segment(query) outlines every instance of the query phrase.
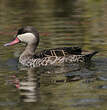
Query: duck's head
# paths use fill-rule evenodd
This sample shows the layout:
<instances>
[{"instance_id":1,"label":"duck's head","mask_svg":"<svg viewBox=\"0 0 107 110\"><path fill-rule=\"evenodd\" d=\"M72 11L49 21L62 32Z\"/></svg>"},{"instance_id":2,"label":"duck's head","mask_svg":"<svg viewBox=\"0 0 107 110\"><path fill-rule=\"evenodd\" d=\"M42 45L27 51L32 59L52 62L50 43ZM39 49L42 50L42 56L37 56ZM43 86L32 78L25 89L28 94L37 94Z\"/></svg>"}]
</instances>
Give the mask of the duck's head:
<instances>
[{"instance_id":1,"label":"duck's head","mask_svg":"<svg viewBox=\"0 0 107 110\"><path fill-rule=\"evenodd\" d=\"M16 43L23 42L28 44L32 44L32 43L36 45L38 45L39 41L39 34L35 28L31 26L25 26L27 27L20 28L17 33L15 38L12 42L8 43L7 43L3 46L8 46L18 44Z\"/></svg>"}]
</instances>

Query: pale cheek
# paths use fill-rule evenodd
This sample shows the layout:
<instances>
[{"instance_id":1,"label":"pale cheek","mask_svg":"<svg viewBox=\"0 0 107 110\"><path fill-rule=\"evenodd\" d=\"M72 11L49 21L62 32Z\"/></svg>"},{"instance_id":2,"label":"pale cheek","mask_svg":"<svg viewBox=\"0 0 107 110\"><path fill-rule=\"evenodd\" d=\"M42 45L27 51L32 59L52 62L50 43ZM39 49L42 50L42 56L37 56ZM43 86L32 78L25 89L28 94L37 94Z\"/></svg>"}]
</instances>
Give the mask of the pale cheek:
<instances>
[{"instance_id":1,"label":"pale cheek","mask_svg":"<svg viewBox=\"0 0 107 110\"><path fill-rule=\"evenodd\" d=\"M27 38L23 38L22 41L27 43L34 40L34 39L30 37L25 37Z\"/></svg>"},{"instance_id":2,"label":"pale cheek","mask_svg":"<svg viewBox=\"0 0 107 110\"><path fill-rule=\"evenodd\" d=\"M26 42L27 43L34 40L35 38L35 36L31 33L28 33L24 34L17 36L22 42Z\"/></svg>"}]
</instances>

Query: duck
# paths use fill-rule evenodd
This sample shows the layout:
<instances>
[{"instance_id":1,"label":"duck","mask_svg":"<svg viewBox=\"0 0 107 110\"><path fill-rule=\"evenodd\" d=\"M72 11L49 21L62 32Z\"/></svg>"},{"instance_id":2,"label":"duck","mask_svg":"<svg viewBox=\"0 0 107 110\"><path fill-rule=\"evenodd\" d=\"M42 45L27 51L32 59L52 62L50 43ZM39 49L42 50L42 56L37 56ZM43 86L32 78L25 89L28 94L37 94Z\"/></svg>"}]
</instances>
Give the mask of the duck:
<instances>
[{"instance_id":1,"label":"duck","mask_svg":"<svg viewBox=\"0 0 107 110\"><path fill-rule=\"evenodd\" d=\"M36 29L35 27L31 26L24 26L26 27L22 27L19 29L18 30L15 36L15 39L12 41L8 43L4 44L4 46L10 46L20 43L26 43L26 47L24 51L22 53L19 58L19 63L23 65L24 66L32 68L43 66L53 65L64 64L65 62L70 63L85 63L90 61L92 57L93 56L97 53L99 52L96 51L90 52L82 50L81 48L76 46L72 47L65 47L49 49L43 50L40 52L35 52L35 51L37 48L39 44L39 33Z\"/></svg>"}]
</instances>

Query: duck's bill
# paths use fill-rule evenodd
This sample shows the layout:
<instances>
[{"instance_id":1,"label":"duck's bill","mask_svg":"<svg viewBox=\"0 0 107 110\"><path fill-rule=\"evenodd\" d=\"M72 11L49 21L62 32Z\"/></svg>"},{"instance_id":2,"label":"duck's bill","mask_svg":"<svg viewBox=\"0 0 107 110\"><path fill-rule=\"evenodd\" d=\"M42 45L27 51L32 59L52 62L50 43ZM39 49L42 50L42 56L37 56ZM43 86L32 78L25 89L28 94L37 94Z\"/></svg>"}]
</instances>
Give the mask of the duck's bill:
<instances>
[{"instance_id":1,"label":"duck's bill","mask_svg":"<svg viewBox=\"0 0 107 110\"><path fill-rule=\"evenodd\" d=\"M9 46L14 45L20 42L20 41L17 37L16 39L9 43L4 44L4 46Z\"/></svg>"}]
</instances>

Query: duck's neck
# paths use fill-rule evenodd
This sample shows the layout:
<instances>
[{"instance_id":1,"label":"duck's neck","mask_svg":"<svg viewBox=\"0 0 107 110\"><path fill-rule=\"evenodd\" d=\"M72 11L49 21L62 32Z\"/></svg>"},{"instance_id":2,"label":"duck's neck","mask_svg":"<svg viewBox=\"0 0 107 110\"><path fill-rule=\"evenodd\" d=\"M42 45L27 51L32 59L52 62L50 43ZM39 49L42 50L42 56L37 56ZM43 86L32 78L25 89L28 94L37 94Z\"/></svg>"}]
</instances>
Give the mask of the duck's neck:
<instances>
[{"instance_id":1,"label":"duck's neck","mask_svg":"<svg viewBox=\"0 0 107 110\"><path fill-rule=\"evenodd\" d=\"M27 57L32 57L35 53L35 49L36 51L37 45L35 43L31 43L27 45L24 51L21 55L20 58L24 58L27 59Z\"/></svg>"}]
</instances>

